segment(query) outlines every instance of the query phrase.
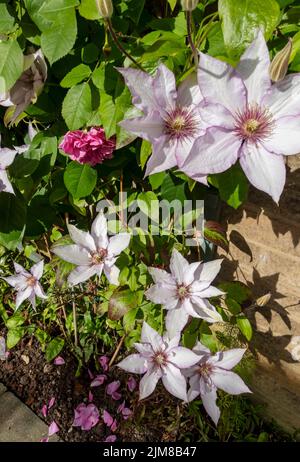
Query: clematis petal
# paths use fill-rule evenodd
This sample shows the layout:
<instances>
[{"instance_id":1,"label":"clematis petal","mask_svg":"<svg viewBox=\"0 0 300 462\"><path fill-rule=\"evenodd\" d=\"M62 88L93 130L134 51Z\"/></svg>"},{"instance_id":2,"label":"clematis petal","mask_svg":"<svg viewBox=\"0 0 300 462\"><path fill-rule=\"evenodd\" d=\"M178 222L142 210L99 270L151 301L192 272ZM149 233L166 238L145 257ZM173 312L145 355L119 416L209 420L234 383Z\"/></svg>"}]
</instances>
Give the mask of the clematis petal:
<instances>
[{"instance_id":1,"label":"clematis petal","mask_svg":"<svg viewBox=\"0 0 300 462\"><path fill-rule=\"evenodd\" d=\"M244 82L247 89L248 99L248 104L255 103L260 104L264 96L271 89L271 81L269 73L270 61L269 52L262 32L260 29L256 37L241 57L236 69L238 73L242 76Z\"/></svg>"},{"instance_id":2,"label":"clematis petal","mask_svg":"<svg viewBox=\"0 0 300 462\"><path fill-rule=\"evenodd\" d=\"M234 129L235 124L235 120L231 112L222 105L221 104L208 102L207 101L202 103L199 108L201 117L206 125L208 125L207 129L213 126L218 126L230 130Z\"/></svg>"},{"instance_id":3,"label":"clematis petal","mask_svg":"<svg viewBox=\"0 0 300 462\"><path fill-rule=\"evenodd\" d=\"M155 351L160 349L163 344L163 342L162 338L148 323L144 321L143 324L141 334L141 339L142 343L149 343Z\"/></svg>"},{"instance_id":4,"label":"clematis petal","mask_svg":"<svg viewBox=\"0 0 300 462\"><path fill-rule=\"evenodd\" d=\"M169 310L166 317L166 326L167 332L170 338L174 337L177 333L182 331L187 323L189 318L189 314L182 308L178 309Z\"/></svg>"},{"instance_id":5,"label":"clematis petal","mask_svg":"<svg viewBox=\"0 0 300 462\"><path fill-rule=\"evenodd\" d=\"M50 437L59 432L60 430L56 422L54 420L50 425L48 431L48 436Z\"/></svg>"},{"instance_id":6,"label":"clematis petal","mask_svg":"<svg viewBox=\"0 0 300 462\"><path fill-rule=\"evenodd\" d=\"M89 251L94 252L96 251L96 246L93 238L89 233L79 229L74 226L70 224L69 223L68 228L69 234L72 240L77 246L85 248Z\"/></svg>"},{"instance_id":7,"label":"clematis petal","mask_svg":"<svg viewBox=\"0 0 300 462\"><path fill-rule=\"evenodd\" d=\"M155 283L160 283L164 284L173 285L175 286L175 283L173 278L171 274L164 270L159 268L152 267L148 267L148 271L152 278Z\"/></svg>"},{"instance_id":8,"label":"clematis petal","mask_svg":"<svg viewBox=\"0 0 300 462\"><path fill-rule=\"evenodd\" d=\"M230 370L240 362L246 350L247 349L243 349L237 348L238 349L233 349L225 351L219 352L210 359L210 361L220 368Z\"/></svg>"},{"instance_id":9,"label":"clematis petal","mask_svg":"<svg viewBox=\"0 0 300 462\"><path fill-rule=\"evenodd\" d=\"M175 107L175 103L177 98L176 83L174 74L163 64L159 64L156 74L153 81L153 86L154 94L156 99L159 103L161 108L169 110Z\"/></svg>"},{"instance_id":10,"label":"clematis petal","mask_svg":"<svg viewBox=\"0 0 300 462\"><path fill-rule=\"evenodd\" d=\"M204 53L200 53L200 59L198 71L198 81L202 95L209 102L217 101L232 113L234 113L240 108L245 106L247 102L247 94L245 86L241 78L234 68L225 62L218 60Z\"/></svg>"},{"instance_id":11,"label":"clematis petal","mask_svg":"<svg viewBox=\"0 0 300 462\"><path fill-rule=\"evenodd\" d=\"M19 290L17 294L16 301L16 309L18 309L23 302L32 295L33 292L32 287L28 287L24 290Z\"/></svg>"},{"instance_id":12,"label":"clematis petal","mask_svg":"<svg viewBox=\"0 0 300 462\"><path fill-rule=\"evenodd\" d=\"M22 273L26 274L26 275L30 276L30 275L23 267L23 266L15 262L14 263L14 267L15 271L17 274Z\"/></svg>"},{"instance_id":13,"label":"clematis petal","mask_svg":"<svg viewBox=\"0 0 300 462\"><path fill-rule=\"evenodd\" d=\"M203 405L207 413L211 418L215 424L217 426L220 416L220 411L216 403L217 397L217 392L216 388L212 388L211 391L205 393L201 393L201 397Z\"/></svg>"},{"instance_id":14,"label":"clematis petal","mask_svg":"<svg viewBox=\"0 0 300 462\"><path fill-rule=\"evenodd\" d=\"M71 272L68 277L68 283L73 286L86 281L92 277L96 274L101 275L100 268L104 267L101 265L96 265L98 266L79 266L73 270Z\"/></svg>"},{"instance_id":15,"label":"clematis petal","mask_svg":"<svg viewBox=\"0 0 300 462\"><path fill-rule=\"evenodd\" d=\"M299 113L300 95L300 73L295 74L291 74L285 77L283 80L272 85L270 92L266 94L262 104L269 109L271 113L278 118L289 116L298 116L300 112Z\"/></svg>"},{"instance_id":16,"label":"clematis petal","mask_svg":"<svg viewBox=\"0 0 300 462\"><path fill-rule=\"evenodd\" d=\"M10 286L15 287L19 285L20 283L20 279L23 280L23 278L18 275L15 276L3 277L1 279L5 280Z\"/></svg>"},{"instance_id":17,"label":"clematis petal","mask_svg":"<svg viewBox=\"0 0 300 462\"><path fill-rule=\"evenodd\" d=\"M199 362L199 356L189 349L184 347L176 346L178 347L176 347L169 351L169 361L180 369L185 368L191 367Z\"/></svg>"},{"instance_id":18,"label":"clematis petal","mask_svg":"<svg viewBox=\"0 0 300 462\"><path fill-rule=\"evenodd\" d=\"M18 151L14 149L4 148L0 148L0 169L4 170L5 169L13 163L15 158L18 153Z\"/></svg>"},{"instance_id":19,"label":"clematis petal","mask_svg":"<svg viewBox=\"0 0 300 462\"><path fill-rule=\"evenodd\" d=\"M160 116L159 112L156 111L151 113L146 116L133 119L126 119L119 123L120 126L127 131L135 134L151 142L155 141L163 135L163 131L164 123Z\"/></svg>"},{"instance_id":20,"label":"clematis petal","mask_svg":"<svg viewBox=\"0 0 300 462\"><path fill-rule=\"evenodd\" d=\"M167 303L172 299L176 300L176 288L174 287L165 285L160 283L161 284L156 284L152 285L149 289L146 290L145 294L146 298L156 304L163 304Z\"/></svg>"},{"instance_id":21,"label":"clematis petal","mask_svg":"<svg viewBox=\"0 0 300 462\"><path fill-rule=\"evenodd\" d=\"M189 383L190 387L187 394L188 396L188 402L190 402L197 398L199 396L200 392L200 387L199 380L200 380L198 372L190 377L190 379Z\"/></svg>"},{"instance_id":22,"label":"clematis petal","mask_svg":"<svg viewBox=\"0 0 300 462\"><path fill-rule=\"evenodd\" d=\"M204 298L216 297L219 296L224 295L224 292L213 286L211 286L198 293L197 294L199 297Z\"/></svg>"},{"instance_id":23,"label":"clematis petal","mask_svg":"<svg viewBox=\"0 0 300 462\"><path fill-rule=\"evenodd\" d=\"M251 391L243 381L236 373L223 369L215 368L211 375L211 379L217 388L219 388L226 392L230 394L235 395L243 393L251 393Z\"/></svg>"},{"instance_id":24,"label":"clematis petal","mask_svg":"<svg viewBox=\"0 0 300 462\"><path fill-rule=\"evenodd\" d=\"M117 68L118 71L124 76L125 82L129 89L132 95L132 102L137 108L141 110L146 114L147 114L156 110L160 110L160 105L157 101L154 93L153 84L154 86L153 78L148 74L142 71L134 69L128 68Z\"/></svg>"},{"instance_id":25,"label":"clematis petal","mask_svg":"<svg viewBox=\"0 0 300 462\"><path fill-rule=\"evenodd\" d=\"M131 236L129 233L120 233L114 236L113 236L109 239L109 243L107 249L109 257L110 256L117 256L124 250L128 247L130 242Z\"/></svg>"},{"instance_id":26,"label":"clematis petal","mask_svg":"<svg viewBox=\"0 0 300 462\"><path fill-rule=\"evenodd\" d=\"M30 271L33 276L38 280L42 277L44 268L44 260L39 261L39 262L32 266Z\"/></svg>"},{"instance_id":27,"label":"clematis petal","mask_svg":"<svg viewBox=\"0 0 300 462\"><path fill-rule=\"evenodd\" d=\"M189 269L189 264L187 260L174 248L172 252L172 254L170 262L170 269L173 276L178 284L184 284L186 280L185 277Z\"/></svg>"},{"instance_id":28,"label":"clematis petal","mask_svg":"<svg viewBox=\"0 0 300 462\"><path fill-rule=\"evenodd\" d=\"M7 172L4 170L0 170L0 192L4 192L13 194L15 195L12 184L8 178Z\"/></svg>"},{"instance_id":29,"label":"clematis petal","mask_svg":"<svg viewBox=\"0 0 300 462\"><path fill-rule=\"evenodd\" d=\"M52 252L63 260L76 265L89 265L91 261L90 259L90 255L87 250L75 244L65 246L59 245L52 247Z\"/></svg>"},{"instance_id":30,"label":"clematis petal","mask_svg":"<svg viewBox=\"0 0 300 462\"><path fill-rule=\"evenodd\" d=\"M184 400L182 401L187 401L187 388L186 379L178 368L169 362L166 367L165 365L163 376L162 374L162 380L163 384L169 393L178 398Z\"/></svg>"},{"instance_id":31,"label":"clematis petal","mask_svg":"<svg viewBox=\"0 0 300 462\"><path fill-rule=\"evenodd\" d=\"M283 157L272 153L266 150L261 144L257 145L250 143L244 144L240 160L240 164L248 179L254 186L270 195L277 204L284 187L286 176L286 171Z\"/></svg>"},{"instance_id":32,"label":"clematis petal","mask_svg":"<svg viewBox=\"0 0 300 462\"><path fill-rule=\"evenodd\" d=\"M118 267L114 265L112 266L110 266L104 265L104 273L108 280L110 284L115 285L119 285L119 277L120 271Z\"/></svg>"},{"instance_id":33,"label":"clematis petal","mask_svg":"<svg viewBox=\"0 0 300 462\"><path fill-rule=\"evenodd\" d=\"M192 178L196 178L198 174L204 175L223 172L231 167L237 161L239 152L241 145L241 141L232 132L222 128L212 127L206 131L206 134L198 138L195 142L188 157L181 167L181 169L184 173Z\"/></svg>"},{"instance_id":34,"label":"clematis petal","mask_svg":"<svg viewBox=\"0 0 300 462\"><path fill-rule=\"evenodd\" d=\"M193 297L193 302L194 302L193 306L199 317L207 322L212 323L219 322L223 322L222 316L219 314L215 307L206 300L198 297Z\"/></svg>"},{"instance_id":35,"label":"clematis petal","mask_svg":"<svg viewBox=\"0 0 300 462\"><path fill-rule=\"evenodd\" d=\"M134 373L141 374L145 373L147 370L147 363L146 359L139 354L132 354L127 357L117 364L117 366L124 370L128 372Z\"/></svg>"},{"instance_id":36,"label":"clematis petal","mask_svg":"<svg viewBox=\"0 0 300 462\"><path fill-rule=\"evenodd\" d=\"M149 160L148 160L146 169L145 176L147 176L164 171L176 166L177 164L176 156L177 142L171 139L166 136L162 136L157 140L154 141L152 147L152 154Z\"/></svg>"},{"instance_id":37,"label":"clematis petal","mask_svg":"<svg viewBox=\"0 0 300 462\"><path fill-rule=\"evenodd\" d=\"M157 384L158 380L162 377L162 373L159 367L156 369L152 369L147 372L142 378L140 381L139 388L139 400L145 399L147 397L152 394Z\"/></svg>"},{"instance_id":38,"label":"clematis petal","mask_svg":"<svg viewBox=\"0 0 300 462\"><path fill-rule=\"evenodd\" d=\"M102 248L106 249L108 244L107 229L107 221L102 210L101 210L96 217L92 224L91 230L91 234L94 239L97 248Z\"/></svg>"},{"instance_id":39,"label":"clematis petal","mask_svg":"<svg viewBox=\"0 0 300 462\"><path fill-rule=\"evenodd\" d=\"M276 120L275 125L273 129L272 134L268 139L264 140L264 147L269 151L281 155L292 155L296 154L300 152L300 141L299 137L300 125L300 108L299 111L299 116L282 117Z\"/></svg>"},{"instance_id":40,"label":"clematis petal","mask_svg":"<svg viewBox=\"0 0 300 462\"><path fill-rule=\"evenodd\" d=\"M178 140L177 143L175 154L178 167L181 168L191 151L197 138L205 134L205 130L200 129L193 137L183 138Z\"/></svg>"},{"instance_id":41,"label":"clematis petal","mask_svg":"<svg viewBox=\"0 0 300 462\"><path fill-rule=\"evenodd\" d=\"M194 105L199 105L203 99L197 79L197 76L195 72L193 72L186 78L182 81L178 88L177 97L177 103L182 107L190 107Z\"/></svg>"},{"instance_id":42,"label":"clematis petal","mask_svg":"<svg viewBox=\"0 0 300 462\"><path fill-rule=\"evenodd\" d=\"M43 289L40 283L39 282L36 282L35 286L34 284L34 291L37 297L44 299L46 299L48 298Z\"/></svg>"},{"instance_id":43,"label":"clematis petal","mask_svg":"<svg viewBox=\"0 0 300 462\"><path fill-rule=\"evenodd\" d=\"M206 263L202 263L196 270L194 274L195 274L195 279L197 279L201 282L206 282L210 284L216 277L219 272L220 272L221 266L223 259L217 259Z\"/></svg>"}]
</instances>

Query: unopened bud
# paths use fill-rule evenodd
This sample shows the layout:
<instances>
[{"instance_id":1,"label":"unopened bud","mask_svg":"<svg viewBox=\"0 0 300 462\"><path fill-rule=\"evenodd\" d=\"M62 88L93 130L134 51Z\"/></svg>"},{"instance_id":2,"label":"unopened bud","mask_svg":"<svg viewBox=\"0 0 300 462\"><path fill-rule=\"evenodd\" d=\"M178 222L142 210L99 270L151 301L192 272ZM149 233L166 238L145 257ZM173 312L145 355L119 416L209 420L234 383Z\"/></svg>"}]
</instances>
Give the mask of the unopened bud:
<instances>
[{"instance_id":1,"label":"unopened bud","mask_svg":"<svg viewBox=\"0 0 300 462\"><path fill-rule=\"evenodd\" d=\"M199 0L181 0L182 7L183 11L193 11L197 6L199 2Z\"/></svg>"},{"instance_id":2,"label":"unopened bud","mask_svg":"<svg viewBox=\"0 0 300 462\"><path fill-rule=\"evenodd\" d=\"M112 17L113 13L113 7L112 0L94 0L96 1L96 5L100 14L103 18L108 19Z\"/></svg>"},{"instance_id":3,"label":"unopened bud","mask_svg":"<svg viewBox=\"0 0 300 462\"><path fill-rule=\"evenodd\" d=\"M271 63L269 72L272 81L275 82L281 81L285 76L287 72L290 58L292 49L292 41L289 37L289 40L285 47L280 51L276 54Z\"/></svg>"},{"instance_id":4,"label":"unopened bud","mask_svg":"<svg viewBox=\"0 0 300 462\"><path fill-rule=\"evenodd\" d=\"M271 298L271 294L269 293L266 294L260 297L256 300L256 304L257 306L262 307L266 305L270 300Z\"/></svg>"}]
</instances>

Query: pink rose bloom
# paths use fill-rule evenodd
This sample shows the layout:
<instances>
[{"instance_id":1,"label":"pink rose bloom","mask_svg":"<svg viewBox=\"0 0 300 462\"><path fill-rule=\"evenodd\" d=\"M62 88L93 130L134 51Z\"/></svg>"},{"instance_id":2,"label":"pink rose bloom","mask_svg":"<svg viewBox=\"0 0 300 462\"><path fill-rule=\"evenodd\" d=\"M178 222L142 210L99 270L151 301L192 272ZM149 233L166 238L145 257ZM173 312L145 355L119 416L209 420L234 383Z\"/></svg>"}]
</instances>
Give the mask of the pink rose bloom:
<instances>
[{"instance_id":1,"label":"pink rose bloom","mask_svg":"<svg viewBox=\"0 0 300 462\"><path fill-rule=\"evenodd\" d=\"M71 159L82 164L88 164L92 166L103 163L107 159L111 159L116 145L114 137L107 140L103 129L99 127L92 127L89 131L77 130L66 133L62 142L59 147L67 154L69 155Z\"/></svg>"}]
</instances>

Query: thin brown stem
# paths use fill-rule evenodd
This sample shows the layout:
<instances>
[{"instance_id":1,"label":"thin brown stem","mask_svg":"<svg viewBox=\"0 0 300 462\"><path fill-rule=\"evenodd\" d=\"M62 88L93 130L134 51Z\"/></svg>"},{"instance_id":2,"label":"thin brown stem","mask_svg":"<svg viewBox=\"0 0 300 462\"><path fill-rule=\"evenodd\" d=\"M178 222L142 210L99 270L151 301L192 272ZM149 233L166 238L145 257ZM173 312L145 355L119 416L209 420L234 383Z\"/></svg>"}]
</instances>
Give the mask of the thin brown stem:
<instances>
[{"instance_id":1,"label":"thin brown stem","mask_svg":"<svg viewBox=\"0 0 300 462\"><path fill-rule=\"evenodd\" d=\"M128 53L120 42L115 32L110 19L105 20L107 21L108 28L112 38L119 51L131 60L140 70L144 71L143 67Z\"/></svg>"},{"instance_id":2,"label":"thin brown stem","mask_svg":"<svg viewBox=\"0 0 300 462\"><path fill-rule=\"evenodd\" d=\"M187 11L186 13L187 29L187 33L188 41L192 51L194 58L195 65L197 68L198 62L198 55L197 50L194 43L192 36L192 13L191 11Z\"/></svg>"},{"instance_id":3,"label":"thin brown stem","mask_svg":"<svg viewBox=\"0 0 300 462\"><path fill-rule=\"evenodd\" d=\"M78 338L77 321L77 315L75 302L74 298L72 302L73 318L74 336L75 346L78 347Z\"/></svg>"},{"instance_id":4,"label":"thin brown stem","mask_svg":"<svg viewBox=\"0 0 300 462\"><path fill-rule=\"evenodd\" d=\"M112 357L109 363L109 367L111 367L115 360L120 350L120 349L122 346L126 336L126 334L124 334L120 340Z\"/></svg>"}]
</instances>

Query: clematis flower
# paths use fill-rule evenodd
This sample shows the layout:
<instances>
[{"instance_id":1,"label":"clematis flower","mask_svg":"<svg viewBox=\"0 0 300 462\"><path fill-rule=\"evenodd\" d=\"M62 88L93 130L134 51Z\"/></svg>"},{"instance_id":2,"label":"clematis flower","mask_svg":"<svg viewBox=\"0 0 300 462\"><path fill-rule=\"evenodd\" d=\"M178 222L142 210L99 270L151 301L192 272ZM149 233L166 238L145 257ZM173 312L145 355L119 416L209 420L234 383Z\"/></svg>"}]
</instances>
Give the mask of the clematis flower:
<instances>
[{"instance_id":1,"label":"clematis flower","mask_svg":"<svg viewBox=\"0 0 300 462\"><path fill-rule=\"evenodd\" d=\"M118 68L133 96L132 101L135 106L143 112L144 116L134 119L124 120L120 124L126 131L131 132L152 143L152 155L147 163L146 176L152 174L167 170L175 166L181 166L190 152L195 140L204 133L205 127L200 117L200 105L202 98L195 75L191 75L182 82L176 91L175 75L164 65L160 64L154 78L143 71L127 68ZM205 174L197 179L205 183Z\"/></svg>"},{"instance_id":2,"label":"clematis flower","mask_svg":"<svg viewBox=\"0 0 300 462\"><path fill-rule=\"evenodd\" d=\"M139 390L141 399L148 397L154 390L160 378L168 391L174 396L186 401L187 399L186 384L186 380L181 371L181 369L187 368L197 363L199 359L197 355L187 348L179 346L180 334L170 339L166 334L162 337L144 321L141 336L141 343L134 343L135 347L139 353L130 355L118 364L119 367L130 373L145 374L140 382Z\"/></svg>"},{"instance_id":3,"label":"clematis flower","mask_svg":"<svg viewBox=\"0 0 300 462\"><path fill-rule=\"evenodd\" d=\"M32 306L35 310L36 304L36 297L46 299L47 297L43 290L41 285L39 281L43 274L44 262L42 259L41 261L32 266L29 272L20 265L14 262L14 266L16 274L13 276L6 277L2 277L6 282L17 290L16 305L16 309L18 309L25 299L29 299Z\"/></svg>"},{"instance_id":4,"label":"clematis flower","mask_svg":"<svg viewBox=\"0 0 300 462\"><path fill-rule=\"evenodd\" d=\"M117 401L117 400L121 399L121 395L117 390L119 389L120 385L120 381L114 381L107 385L106 389L106 393L112 397L113 399Z\"/></svg>"},{"instance_id":5,"label":"clematis flower","mask_svg":"<svg viewBox=\"0 0 300 462\"><path fill-rule=\"evenodd\" d=\"M75 226L68 224L68 229L70 236L74 243L73 245L57 246L52 248L53 253L57 255L65 261L75 264L77 267L72 271L68 277L68 281L71 285L75 285L85 281L95 275L101 276L102 270L111 284L118 285L119 270L115 264L118 256L129 245L130 237L130 233L121 233L113 236L109 239L107 235L107 222L101 210L92 224L91 233L77 229Z\"/></svg>"},{"instance_id":6,"label":"clematis flower","mask_svg":"<svg viewBox=\"0 0 300 462\"><path fill-rule=\"evenodd\" d=\"M41 48L34 53L24 56L24 70L21 76L7 94L3 95L0 95L0 105L7 107L14 106L15 108L13 113L9 117L9 122L14 122L17 118L31 103L35 103L44 86L44 84L47 78L47 66Z\"/></svg>"},{"instance_id":7,"label":"clematis flower","mask_svg":"<svg viewBox=\"0 0 300 462\"><path fill-rule=\"evenodd\" d=\"M230 65L201 53L198 75L199 86L205 100L205 105L202 109L201 116L210 126L205 135L196 141L182 168L187 175L197 180L199 175L218 173L226 170L239 160L241 166L249 180L255 187L268 193L277 203L284 187L286 173L283 155L291 155L300 152L300 74L289 75L280 82L272 84L269 74L270 62L269 54L262 32L259 32L257 37L242 56L237 68L233 69Z\"/></svg>"},{"instance_id":8,"label":"clematis flower","mask_svg":"<svg viewBox=\"0 0 300 462\"><path fill-rule=\"evenodd\" d=\"M14 162L16 155L20 154L28 150L27 144L22 146L16 147L14 149L4 148L0 148L0 192L5 192L15 194L11 183L8 178L7 172L7 168ZM1 142L1 136L0 138L0 144Z\"/></svg>"},{"instance_id":9,"label":"clematis flower","mask_svg":"<svg viewBox=\"0 0 300 462\"><path fill-rule=\"evenodd\" d=\"M220 416L220 411L216 403L218 388L230 394L236 395L243 393L252 393L249 389L238 375L230 370L238 364L244 354L245 349L235 349L219 352L212 356L210 350L198 342L192 351L197 354L199 358L198 364L185 371L186 376L190 376L190 388L188 392L188 400L191 401L200 395L204 407L216 426Z\"/></svg>"},{"instance_id":10,"label":"clematis flower","mask_svg":"<svg viewBox=\"0 0 300 462\"><path fill-rule=\"evenodd\" d=\"M75 410L75 415L73 423L73 426L77 427L81 427L81 430L88 431L99 423L99 412L97 408L94 404L88 404L87 407L84 403L80 403Z\"/></svg>"},{"instance_id":11,"label":"clematis flower","mask_svg":"<svg viewBox=\"0 0 300 462\"><path fill-rule=\"evenodd\" d=\"M63 140L59 147L67 154L69 155L71 159L82 164L88 164L92 166L103 163L107 159L111 159L116 146L115 138L106 139L104 130L99 127L94 127L88 130L80 130L70 131L65 135Z\"/></svg>"},{"instance_id":12,"label":"clematis flower","mask_svg":"<svg viewBox=\"0 0 300 462\"><path fill-rule=\"evenodd\" d=\"M173 249L170 264L171 274L159 268L147 268L155 283L145 293L147 299L157 304L161 304L168 312L166 318L166 327L170 337L182 331L190 316L203 319L209 323L222 322L222 318L213 305L206 298L222 295L224 293L210 284L220 271L221 259L205 263L200 262L189 264L187 260L175 249Z\"/></svg>"}]
</instances>

